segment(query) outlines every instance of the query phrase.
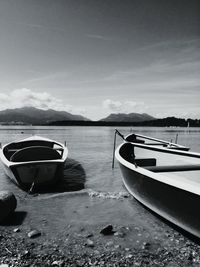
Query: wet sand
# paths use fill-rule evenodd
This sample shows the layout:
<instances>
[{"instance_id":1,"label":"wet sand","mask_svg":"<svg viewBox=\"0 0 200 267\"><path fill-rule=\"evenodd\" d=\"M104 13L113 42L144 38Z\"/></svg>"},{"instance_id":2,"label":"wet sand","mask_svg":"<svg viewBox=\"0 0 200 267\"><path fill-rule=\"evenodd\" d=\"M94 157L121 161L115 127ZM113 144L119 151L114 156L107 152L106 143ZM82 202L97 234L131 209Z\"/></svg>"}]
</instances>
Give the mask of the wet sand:
<instances>
[{"instance_id":1,"label":"wet sand","mask_svg":"<svg viewBox=\"0 0 200 267\"><path fill-rule=\"evenodd\" d=\"M174 228L156 216L128 195L106 195L90 194L85 190L78 192L51 194L28 195L25 197L18 197L18 205L14 214L7 221L0 225L0 264L7 264L7 266L167 266L171 267L182 266L200 266L200 252L198 241L191 238ZM113 232L109 235L104 235L99 232L107 225L113 225ZM33 239L27 235L33 230L37 230L37 234Z\"/></svg>"}]
</instances>

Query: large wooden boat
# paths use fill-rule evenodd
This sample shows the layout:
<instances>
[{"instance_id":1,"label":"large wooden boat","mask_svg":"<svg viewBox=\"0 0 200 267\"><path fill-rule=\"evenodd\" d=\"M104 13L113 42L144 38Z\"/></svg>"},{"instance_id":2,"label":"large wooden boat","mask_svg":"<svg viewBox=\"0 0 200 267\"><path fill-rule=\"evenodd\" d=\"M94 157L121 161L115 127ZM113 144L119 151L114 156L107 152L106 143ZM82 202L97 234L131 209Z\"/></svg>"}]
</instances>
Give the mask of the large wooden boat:
<instances>
[{"instance_id":1,"label":"large wooden boat","mask_svg":"<svg viewBox=\"0 0 200 267\"><path fill-rule=\"evenodd\" d=\"M18 141L9 143L1 147L0 152L0 156L6 175L12 179L15 183L24 189L30 189L32 185L35 187L42 186L51 185L55 183L59 177L61 173L64 164L67 158L68 150L66 146L60 143L50 139L38 136L32 136L25 139Z\"/></svg>"},{"instance_id":2,"label":"large wooden boat","mask_svg":"<svg viewBox=\"0 0 200 267\"><path fill-rule=\"evenodd\" d=\"M188 148L184 148L183 146L171 147L165 142L158 142L158 139L152 139L157 140L155 145L146 143L146 140L153 140L150 138L133 134L123 138L124 142L116 149L115 154L120 166L123 176L123 181L126 188L134 198L164 218L192 234L200 238L200 214L197 209L200 205L200 153L188 152Z\"/></svg>"}]
</instances>

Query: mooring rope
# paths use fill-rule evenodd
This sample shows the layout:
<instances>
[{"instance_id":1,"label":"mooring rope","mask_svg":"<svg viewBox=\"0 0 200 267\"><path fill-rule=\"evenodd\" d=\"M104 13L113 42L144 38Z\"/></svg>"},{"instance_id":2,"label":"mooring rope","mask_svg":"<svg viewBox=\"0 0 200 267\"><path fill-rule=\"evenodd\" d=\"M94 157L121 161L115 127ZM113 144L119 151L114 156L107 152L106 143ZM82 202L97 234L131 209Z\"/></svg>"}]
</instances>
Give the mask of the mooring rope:
<instances>
[{"instance_id":1,"label":"mooring rope","mask_svg":"<svg viewBox=\"0 0 200 267\"><path fill-rule=\"evenodd\" d=\"M123 140L126 140L123 134L121 134L116 128L115 130L114 139L113 150L113 154L112 165L112 169L114 169L114 165L115 155L116 141L116 137L117 133Z\"/></svg>"}]
</instances>

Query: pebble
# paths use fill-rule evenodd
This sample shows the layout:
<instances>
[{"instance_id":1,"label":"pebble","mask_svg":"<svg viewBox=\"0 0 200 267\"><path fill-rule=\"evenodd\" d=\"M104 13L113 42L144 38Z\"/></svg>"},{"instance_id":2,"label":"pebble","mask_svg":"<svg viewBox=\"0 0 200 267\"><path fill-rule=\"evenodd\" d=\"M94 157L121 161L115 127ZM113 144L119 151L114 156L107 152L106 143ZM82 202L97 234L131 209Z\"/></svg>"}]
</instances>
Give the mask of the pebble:
<instances>
[{"instance_id":1,"label":"pebble","mask_svg":"<svg viewBox=\"0 0 200 267\"><path fill-rule=\"evenodd\" d=\"M29 256L30 256L30 252L27 250L25 250L20 256L21 258L25 258Z\"/></svg>"},{"instance_id":2,"label":"pebble","mask_svg":"<svg viewBox=\"0 0 200 267\"><path fill-rule=\"evenodd\" d=\"M114 242L113 244L113 241L110 241L106 243L106 246L113 246Z\"/></svg>"},{"instance_id":3,"label":"pebble","mask_svg":"<svg viewBox=\"0 0 200 267\"><path fill-rule=\"evenodd\" d=\"M150 243L148 242L144 242L142 248L144 250L148 250L150 247Z\"/></svg>"},{"instance_id":4,"label":"pebble","mask_svg":"<svg viewBox=\"0 0 200 267\"><path fill-rule=\"evenodd\" d=\"M12 231L16 233L21 231L20 230L19 228L18 228L16 228Z\"/></svg>"},{"instance_id":5,"label":"pebble","mask_svg":"<svg viewBox=\"0 0 200 267\"><path fill-rule=\"evenodd\" d=\"M94 254L99 255L101 253L97 250L94 250Z\"/></svg>"},{"instance_id":6,"label":"pebble","mask_svg":"<svg viewBox=\"0 0 200 267\"><path fill-rule=\"evenodd\" d=\"M35 238L40 236L41 234L42 233L37 230L33 230L29 232L28 235L29 238Z\"/></svg>"},{"instance_id":7,"label":"pebble","mask_svg":"<svg viewBox=\"0 0 200 267\"><path fill-rule=\"evenodd\" d=\"M57 261L52 262L51 266L55 266L62 267L64 265L64 261L60 260L55 260Z\"/></svg>"},{"instance_id":8,"label":"pebble","mask_svg":"<svg viewBox=\"0 0 200 267\"><path fill-rule=\"evenodd\" d=\"M127 256L126 254L126 258L132 258L134 256L132 254L128 254Z\"/></svg>"},{"instance_id":9,"label":"pebble","mask_svg":"<svg viewBox=\"0 0 200 267\"><path fill-rule=\"evenodd\" d=\"M115 233L115 231L113 231L113 227L110 223L110 225L108 225L101 230L100 233L104 235L111 235Z\"/></svg>"},{"instance_id":10,"label":"pebble","mask_svg":"<svg viewBox=\"0 0 200 267\"><path fill-rule=\"evenodd\" d=\"M125 232L120 232L122 231L118 232L115 232L114 235L117 236L121 237L122 238L126 236Z\"/></svg>"},{"instance_id":11,"label":"pebble","mask_svg":"<svg viewBox=\"0 0 200 267\"><path fill-rule=\"evenodd\" d=\"M88 239L87 240L86 246L90 247L94 247L94 242L92 240Z\"/></svg>"},{"instance_id":12,"label":"pebble","mask_svg":"<svg viewBox=\"0 0 200 267\"><path fill-rule=\"evenodd\" d=\"M88 238L93 237L93 234L87 234L86 237Z\"/></svg>"}]
</instances>

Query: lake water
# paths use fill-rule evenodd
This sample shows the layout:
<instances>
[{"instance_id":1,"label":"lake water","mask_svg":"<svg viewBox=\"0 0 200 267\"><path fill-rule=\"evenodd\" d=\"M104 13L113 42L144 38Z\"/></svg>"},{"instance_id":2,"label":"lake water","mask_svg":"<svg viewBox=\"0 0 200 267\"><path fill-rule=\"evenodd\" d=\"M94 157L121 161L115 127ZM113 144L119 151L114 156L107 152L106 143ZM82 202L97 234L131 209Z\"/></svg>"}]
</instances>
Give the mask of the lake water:
<instances>
[{"instance_id":1,"label":"lake water","mask_svg":"<svg viewBox=\"0 0 200 267\"><path fill-rule=\"evenodd\" d=\"M100 192L112 194L120 194L120 192L126 192L122 184L121 173L118 165L116 161L114 170L110 167L112 166L113 144L115 128L113 127L75 127L77 126L69 127L59 127L31 126L0 126L0 142L4 144L15 140L19 140L34 134L50 138L62 142L66 141L69 151L69 158L72 159L81 164L85 172L86 179L85 188L93 192ZM119 127L118 129L121 133L126 134L133 132L154 137L169 141L175 141L176 136L178 133L178 143L190 147L192 151L200 152L200 144L199 140L200 132L200 128L172 128L150 127ZM25 193L16 187L5 175L2 168L0 164L0 190L10 190L20 195ZM120 137L117 137L117 145L122 141Z\"/></svg>"},{"instance_id":2,"label":"lake water","mask_svg":"<svg viewBox=\"0 0 200 267\"><path fill-rule=\"evenodd\" d=\"M83 175L86 181L84 190L73 192L58 193L57 191L30 195L20 189L6 177L0 163L0 190L8 190L14 193L17 199L17 210L16 215L19 222L11 222L11 228L13 223L18 226L22 224L21 228L24 233L36 228L43 233L44 243L47 237L63 240L68 233L70 226L70 234L74 231L81 231L83 228L90 232L91 225L98 229L107 224L112 224L116 227L122 227L130 226L135 229L129 232L128 242L133 243L141 247L144 241L148 240L155 243L155 235L159 246L161 245L166 246L167 238L163 236L166 231L170 231L169 227L153 215L129 195L123 186L121 172L116 160L114 171L112 167L113 146L115 127L23 127L14 127L0 126L0 142L5 143L24 138L34 134L50 138L62 142L67 141L69 151L68 168L66 169L69 179L79 180ZM175 139L178 133L178 143L191 147L192 151L200 152L200 145L199 140L200 128L190 128L189 130L185 128L141 128L119 127L118 130L125 135L131 131L136 133L150 136L170 141ZM139 226L142 235L134 237ZM122 142L121 138L117 136L117 145ZM74 176L74 170L79 174Z\"/></svg>"}]
</instances>

